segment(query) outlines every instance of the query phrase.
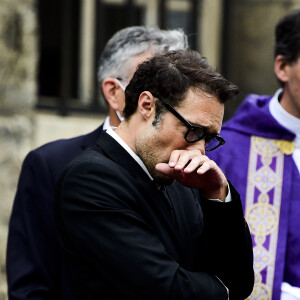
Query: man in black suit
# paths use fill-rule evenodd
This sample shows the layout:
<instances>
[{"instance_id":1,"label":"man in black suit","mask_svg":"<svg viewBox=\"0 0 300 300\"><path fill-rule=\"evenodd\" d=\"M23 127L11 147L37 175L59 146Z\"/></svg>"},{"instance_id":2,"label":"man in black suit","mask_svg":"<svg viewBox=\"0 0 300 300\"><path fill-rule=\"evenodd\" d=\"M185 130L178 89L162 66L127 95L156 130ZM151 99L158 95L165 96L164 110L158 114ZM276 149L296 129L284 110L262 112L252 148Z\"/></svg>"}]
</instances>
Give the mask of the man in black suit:
<instances>
[{"instance_id":1,"label":"man in black suit","mask_svg":"<svg viewBox=\"0 0 300 300\"><path fill-rule=\"evenodd\" d=\"M47 299L64 300L71 299L59 250L54 224L53 200L55 183L62 169L76 156L84 149L95 144L98 137L102 130L107 128L111 125L116 126L120 123L121 115L124 105L124 89L123 85L127 85L135 70L137 65L155 53L170 49L179 49L188 47L185 34L179 30L172 30L166 31L151 27L138 26L124 29L116 33L108 42L101 57L98 75L103 94L109 105L109 115L101 126L89 134L69 139L61 140L49 143L30 152L25 159L22 168L9 226L9 233L7 249L7 269L8 291L10 300L19 299Z\"/></svg>"},{"instance_id":2,"label":"man in black suit","mask_svg":"<svg viewBox=\"0 0 300 300\"><path fill-rule=\"evenodd\" d=\"M238 89L215 71L199 53L191 50L179 50L156 56L140 65L126 89L125 121L116 128L111 127L100 135L97 145L86 150L65 168L58 182L56 197L56 224L72 289L74 299L163 299L229 299L244 299L251 293L254 281L252 244L247 224L244 220L239 196L217 165L205 155L205 151L211 151L225 143L219 135L224 111L224 103L238 93Z\"/></svg>"}]
</instances>

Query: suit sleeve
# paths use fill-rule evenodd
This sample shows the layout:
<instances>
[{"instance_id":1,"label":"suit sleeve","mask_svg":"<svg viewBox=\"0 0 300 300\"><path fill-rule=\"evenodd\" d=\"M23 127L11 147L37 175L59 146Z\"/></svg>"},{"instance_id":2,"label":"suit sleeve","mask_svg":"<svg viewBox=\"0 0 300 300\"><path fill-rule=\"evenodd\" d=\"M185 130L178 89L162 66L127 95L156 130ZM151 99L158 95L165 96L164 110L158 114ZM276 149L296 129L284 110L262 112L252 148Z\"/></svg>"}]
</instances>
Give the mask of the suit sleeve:
<instances>
[{"instance_id":1,"label":"suit sleeve","mask_svg":"<svg viewBox=\"0 0 300 300\"><path fill-rule=\"evenodd\" d=\"M227 292L224 286L214 275L203 272L193 272L185 270L169 255L158 237L148 224L141 217L135 204L135 200L139 196L133 182L127 178L126 173L114 175L111 167L97 166L87 163L75 166L66 172L60 180L57 190L56 201L57 225L62 244L67 252L84 260L86 265L96 270L98 278L104 278L117 290L129 299L206 299L217 300L228 299Z\"/></svg>"},{"instance_id":2,"label":"suit sleeve","mask_svg":"<svg viewBox=\"0 0 300 300\"><path fill-rule=\"evenodd\" d=\"M215 274L219 277L229 290L230 300L237 299L245 299L252 291L254 283L253 258L252 241L248 226L243 216L243 212L239 194L229 182L232 196L232 201L227 203L222 203L203 199L201 202L203 212L205 228L205 240L207 241L209 254L213 259L210 263L209 267L213 269Z\"/></svg>"},{"instance_id":3,"label":"suit sleeve","mask_svg":"<svg viewBox=\"0 0 300 300\"><path fill-rule=\"evenodd\" d=\"M6 261L7 269L8 293L11 300L18 299L58 299L55 290L59 279L57 275L57 245L55 234L53 205L54 191L54 186L48 166L44 159L36 152L32 150L24 160L20 176L9 225L9 230Z\"/></svg>"}]
</instances>

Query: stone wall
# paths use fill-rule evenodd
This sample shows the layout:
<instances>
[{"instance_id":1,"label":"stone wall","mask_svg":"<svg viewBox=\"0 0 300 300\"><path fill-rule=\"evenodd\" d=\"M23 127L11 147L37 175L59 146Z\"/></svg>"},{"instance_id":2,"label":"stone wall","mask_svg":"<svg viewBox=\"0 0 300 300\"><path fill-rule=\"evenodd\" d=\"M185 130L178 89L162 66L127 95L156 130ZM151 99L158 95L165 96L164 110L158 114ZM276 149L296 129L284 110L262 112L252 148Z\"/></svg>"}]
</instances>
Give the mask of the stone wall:
<instances>
[{"instance_id":1,"label":"stone wall","mask_svg":"<svg viewBox=\"0 0 300 300\"><path fill-rule=\"evenodd\" d=\"M37 51L37 29L36 8L34 0L1 0L0 3L0 143L1 147L0 156L0 261L0 300L7 299L5 271L5 258L7 234L7 227L21 163L24 153L30 148L33 135L33 129L34 121L32 115L32 109L36 99L36 81L38 52Z\"/></svg>"},{"instance_id":2,"label":"stone wall","mask_svg":"<svg viewBox=\"0 0 300 300\"><path fill-rule=\"evenodd\" d=\"M273 71L273 60L274 32L275 26L280 18L292 10L300 7L300 0L258 0L228 0L228 12L227 16L228 24L227 23L228 31L223 41L225 54L224 69L226 77L239 86L240 90L240 94L237 101L229 105L224 118L228 118L239 105L246 95L250 93L263 94L273 94L279 86Z\"/></svg>"}]
</instances>

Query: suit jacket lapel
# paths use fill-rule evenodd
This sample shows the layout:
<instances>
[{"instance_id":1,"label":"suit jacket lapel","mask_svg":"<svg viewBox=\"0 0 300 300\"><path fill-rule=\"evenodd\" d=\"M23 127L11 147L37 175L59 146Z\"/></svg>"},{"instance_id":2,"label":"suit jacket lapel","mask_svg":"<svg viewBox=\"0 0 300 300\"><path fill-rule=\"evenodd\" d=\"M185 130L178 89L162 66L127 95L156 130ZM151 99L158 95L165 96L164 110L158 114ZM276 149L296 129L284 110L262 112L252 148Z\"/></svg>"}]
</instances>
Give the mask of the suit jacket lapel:
<instances>
[{"instance_id":1,"label":"suit jacket lapel","mask_svg":"<svg viewBox=\"0 0 300 300\"><path fill-rule=\"evenodd\" d=\"M99 150L105 154L105 156L109 158L116 163L125 169L130 170L130 174L135 178L142 178L142 180L151 182L150 178L147 175L141 167L127 151L116 141L109 135L103 130L98 139L96 144L99 146Z\"/></svg>"},{"instance_id":2,"label":"suit jacket lapel","mask_svg":"<svg viewBox=\"0 0 300 300\"><path fill-rule=\"evenodd\" d=\"M154 210L162 222L168 233L168 236L164 236L164 239L172 239L172 244L176 246L171 249L168 249L170 254L176 256L177 262L179 258L177 251L180 247L180 242L178 233L178 229L175 224L170 205L163 191L158 189L138 163L134 159L121 145L105 132L102 132L97 142L101 152L102 152L113 161L127 170L130 170L130 174L137 180L138 185L137 187L141 192L144 197L143 201L139 203L144 216L152 222L154 221L151 215L151 210ZM148 205L152 208L150 210ZM161 234L163 234L162 230Z\"/></svg>"}]
</instances>

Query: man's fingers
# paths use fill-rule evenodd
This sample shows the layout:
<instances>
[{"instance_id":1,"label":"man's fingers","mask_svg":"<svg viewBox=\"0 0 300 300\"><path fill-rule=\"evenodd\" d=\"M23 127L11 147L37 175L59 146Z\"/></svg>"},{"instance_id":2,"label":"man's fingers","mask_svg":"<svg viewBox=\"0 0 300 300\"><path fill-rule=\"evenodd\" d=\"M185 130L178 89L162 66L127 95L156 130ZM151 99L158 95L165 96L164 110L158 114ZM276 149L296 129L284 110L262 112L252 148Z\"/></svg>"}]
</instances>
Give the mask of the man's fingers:
<instances>
[{"instance_id":1,"label":"man's fingers","mask_svg":"<svg viewBox=\"0 0 300 300\"><path fill-rule=\"evenodd\" d=\"M208 159L207 157L202 155L198 150L191 150L187 151L183 150L176 150L171 153L171 155L169 161L169 166L174 169L178 171L184 169L186 173L192 172L203 163L201 162L204 161ZM199 157L199 153L201 154Z\"/></svg>"},{"instance_id":2,"label":"man's fingers","mask_svg":"<svg viewBox=\"0 0 300 300\"><path fill-rule=\"evenodd\" d=\"M184 169L184 172L187 173L191 173L196 170L200 167L201 167L204 162L203 161L203 157L196 157L191 160L190 161L186 166Z\"/></svg>"},{"instance_id":3,"label":"man's fingers","mask_svg":"<svg viewBox=\"0 0 300 300\"><path fill-rule=\"evenodd\" d=\"M197 171L198 174L203 174L209 170L210 168L211 170L211 163L208 161L206 161L206 163L205 161Z\"/></svg>"},{"instance_id":4,"label":"man's fingers","mask_svg":"<svg viewBox=\"0 0 300 300\"><path fill-rule=\"evenodd\" d=\"M168 176L172 175L173 169L174 168L170 168L170 166L168 164L164 163L158 163L156 166L156 170L159 172Z\"/></svg>"},{"instance_id":5,"label":"man's fingers","mask_svg":"<svg viewBox=\"0 0 300 300\"><path fill-rule=\"evenodd\" d=\"M175 167L182 152L181 150L174 150L174 152L173 150L169 159L169 165L171 168Z\"/></svg>"},{"instance_id":6,"label":"man's fingers","mask_svg":"<svg viewBox=\"0 0 300 300\"><path fill-rule=\"evenodd\" d=\"M203 168L202 167L205 162L210 162L209 158L207 156L203 155L199 156L199 154L198 152L194 154L196 155L190 155L189 158L191 160L187 161L187 159L183 162L185 162L184 172L187 173L191 173L199 169L199 168L203 170L204 171L198 174L203 173L209 169L206 168L210 168L210 167L209 163L206 167Z\"/></svg>"},{"instance_id":7,"label":"man's fingers","mask_svg":"<svg viewBox=\"0 0 300 300\"><path fill-rule=\"evenodd\" d=\"M186 151L181 153L175 166L175 170L183 170L188 163L189 162L190 162L193 157L192 153L189 153L189 151Z\"/></svg>"}]
</instances>

